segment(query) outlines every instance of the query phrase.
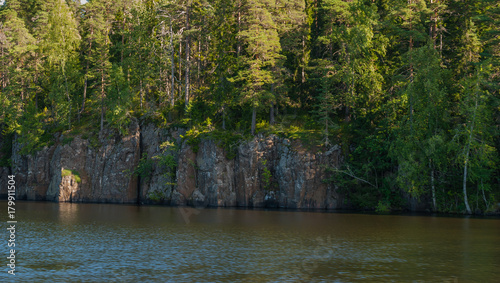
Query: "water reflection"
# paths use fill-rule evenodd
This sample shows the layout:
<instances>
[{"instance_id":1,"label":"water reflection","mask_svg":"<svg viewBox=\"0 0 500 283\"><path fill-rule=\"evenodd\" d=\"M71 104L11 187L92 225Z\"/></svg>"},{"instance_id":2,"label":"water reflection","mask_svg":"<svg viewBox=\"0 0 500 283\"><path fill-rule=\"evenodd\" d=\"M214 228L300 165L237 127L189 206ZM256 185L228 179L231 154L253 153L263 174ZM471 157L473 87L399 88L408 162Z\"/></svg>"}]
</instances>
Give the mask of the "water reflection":
<instances>
[{"instance_id":1,"label":"water reflection","mask_svg":"<svg viewBox=\"0 0 500 283\"><path fill-rule=\"evenodd\" d=\"M500 219L486 219L350 214L230 209L202 209L123 205L18 202L17 206L19 219L18 278L25 282L60 282L74 281L97 282L135 282L142 281L165 282L342 282L362 281L369 282L456 282L496 282L500 268ZM2 283L11 279L5 273L0 275ZM2 202L0 209L7 210Z\"/></svg>"},{"instance_id":2,"label":"water reflection","mask_svg":"<svg viewBox=\"0 0 500 283\"><path fill-rule=\"evenodd\" d=\"M58 216L59 222L62 224L68 225L77 224L78 220L77 218L78 216L78 210L79 206L78 204L70 203L62 203L59 205Z\"/></svg>"}]
</instances>

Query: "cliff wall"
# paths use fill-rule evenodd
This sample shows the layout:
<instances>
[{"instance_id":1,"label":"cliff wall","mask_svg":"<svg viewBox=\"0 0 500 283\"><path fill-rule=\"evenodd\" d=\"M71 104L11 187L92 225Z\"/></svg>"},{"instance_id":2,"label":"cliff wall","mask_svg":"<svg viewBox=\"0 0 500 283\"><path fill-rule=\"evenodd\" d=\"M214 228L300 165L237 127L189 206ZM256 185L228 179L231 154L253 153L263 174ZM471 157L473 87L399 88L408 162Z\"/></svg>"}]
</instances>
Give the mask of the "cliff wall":
<instances>
[{"instance_id":1,"label":"cliff wall","mask_svg":"<svg viewBox=\"0 0 500 283\"><path fill-rule=\"evenodd\" d=\"M12 168L1 168L2 180L6 180L9 170L16 175L17 199L70 202L143 203L159 203L171 205L264 207L333 209L346 207L344 197L337 192L334 185L322 182L326 178L324 166L337 166L341 161L339 148L335 146L323 153L312 153L298 142L275 136L257 136L250 140L234 144L231 156L213 139L202 139L195 147L182 138L184 130L164 130L151 125L139 126L138 121L132 121L127 135L121 136L111 131L103 132L97 143L78 136L65 144L63 135L54 136L54 145L44 148L32 155L20 155L20 145L13 141ZM6 186L1 186L0 194L6 195Z\"/></svg>"}]
</instances>

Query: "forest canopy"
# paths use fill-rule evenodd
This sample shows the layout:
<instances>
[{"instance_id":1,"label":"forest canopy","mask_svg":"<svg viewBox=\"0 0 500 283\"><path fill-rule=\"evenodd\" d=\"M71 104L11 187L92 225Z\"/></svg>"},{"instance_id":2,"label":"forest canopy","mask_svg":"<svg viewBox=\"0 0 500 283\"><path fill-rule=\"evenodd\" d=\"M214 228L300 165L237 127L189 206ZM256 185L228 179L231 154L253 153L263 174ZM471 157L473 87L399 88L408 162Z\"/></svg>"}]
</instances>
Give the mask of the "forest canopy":
<instances>
[{"instance_id":1,"label":"forest canopy","mask_svg":"<svg viewBox=\"0 0 500 283\"><path fill-rule=\"evenodd\" d=\"M297 138L323 151L336 144L341 145L344 162L343 168L329 168L332 177L325 182L335 182L357 207L397 208L401 203L401 189L414 196L429 198L434 211L490 212L500 200L499 162L500 88L500 2L496 0L351 0L91 0L83 5L74 0L6 0L0 8L0 126L3 136L18 139L27 154L51 142L54 133L96 135L105 128L112 128L124 133L133 117L165 127L181 127L188 130L188 138L211 134L222 139L241 139L261 133Z\"/></svg>"}]
</instances>

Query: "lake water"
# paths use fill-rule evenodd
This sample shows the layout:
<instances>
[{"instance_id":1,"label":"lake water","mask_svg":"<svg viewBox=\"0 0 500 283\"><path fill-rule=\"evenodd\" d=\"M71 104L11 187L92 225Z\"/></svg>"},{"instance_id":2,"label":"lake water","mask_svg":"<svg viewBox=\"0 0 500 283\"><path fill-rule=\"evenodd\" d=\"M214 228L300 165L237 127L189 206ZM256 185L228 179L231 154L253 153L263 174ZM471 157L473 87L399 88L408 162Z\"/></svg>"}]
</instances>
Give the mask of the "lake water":
<instances>
[{"instance_id":1,"label":"lake water","mask_svg":"<svg viewBox=\"0 0 500 283\"><path fill-rule=\"evenodd\" d=\"M203 209L124 205L16 202L16 281L7 272L7 203L2 199L0 219L3 223L3 271L0 275L0 282L112 282L386 282L500 282L500 220L450 217L350 214L339 213L229 209Z\"/></svg>"}]
</instances>

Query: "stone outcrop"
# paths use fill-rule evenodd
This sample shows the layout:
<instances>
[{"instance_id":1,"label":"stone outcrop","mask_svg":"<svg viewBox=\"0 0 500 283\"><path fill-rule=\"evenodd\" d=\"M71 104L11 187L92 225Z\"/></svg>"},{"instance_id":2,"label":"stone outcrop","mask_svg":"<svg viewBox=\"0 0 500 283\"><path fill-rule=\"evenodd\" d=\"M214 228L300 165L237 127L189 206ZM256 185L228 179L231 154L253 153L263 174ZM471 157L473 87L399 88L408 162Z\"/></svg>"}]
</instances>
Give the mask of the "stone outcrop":
<instances>
[{"instance_id":1,"label":"stone outcrop","mask_svg":"<svg viewBox=\"0 0 500 283\"><path fill-rule=\"evenodd\" d=\"M201 139L197 146L192 146L182 139L183 130L176 129L165 131L151 125L147 125L141 128L143 161L151 171L141 177L140 186L141 203L161 203L171 205L184 205L201 206L311 208L330 209L345 207L343 197L337 193L333 185L324 183L325 175L324 166L338 166L340 159L340 149L336 146L324 153L313 153L303 148L299 143L275 136L258 136L249 141L243 141L233 147L232 158L228 158L228 153L213 139ZM175 165L169 167L162 163L167 157L175 161Z\"/></svg>"},{"instance_id":2,"label":"stone outcrop","mask_svg":"<svg viewBox=\"0 0 500 283\"><path fill-rule=\"evenodd\" d=\"M0 166L0 198L7 198L8 190L8 177L10 174L10 168L8 167ZM1 134L0 136L0 149L4 148L4 144L7 142ZM0 160L4 160L5 156L4 150L0 151Z\"/></svg>"},{"instance_id":3,"label":"stone outcrop","mask_svg":"<svg viewBox=\"0 0 500 283\"><path fill-rule=\"evenodd\" d=\"M303 148L299 143L275 136L258 136L249 141L243 141L233 149L235 153L232 158L228 158L228 154L215 140L203 139L194 147L181 139L182 132L175 130L166 134L151 126L142 129L142 148L151 161L161 159L170 154L176 161L176 168L166 168L153 161L151 174L141 179L141 203L162 203L172 205L262 207L303 208L332 209L345 207L343 197L337 193L333 185L324 183L325 175L324 166L338 166L340 161L340 150L337 146L324 153L313 153ZM160 145L166 142L175 144L175 150L167 151L161 149Z\"/></svg>"},{"instance_id":4,"label":"stone outcrop","mask_svg":"<svg viewBox=\"0 0 500 283\"><path fill-rule=\"evenodd\" d=\"M13 142L12 166L12 173L16 175L17 191L17 198L31 200L43 200L69 202L98 202L121 203L136 203L138 199L138 179L132 174L140 159L140 133L137 121L132 121L128 135L122 137L110 131L103 132L102 137L93 143L88 139L83 139L79 135L70 142L63 145L64 137L60 135L54 137L54 145L46 147L31 155L20 155L20 146L18 142Z\"/></svg>"},{"instance_id":5,"label":"stone outcrop","mask_svg":"<svg viewBox=\"0 0 500 283\"><path fill-rule=\"evenodd\" d=\"M126 136L121 136L111 131L103 132L98 142L77 136L69 142L63 143L66 139L61 135L54 137L54 145L44 148L32 155L20 155L20 143L13 142L12 173L16 175L17 187L17 197L21 199L69 202L150 203L159 203L171 205L264 207L335 209L345 207L343 196L337 193L334 185L322 182L326 178L324 166L336 166L341 162L339 147L334 147L323 153L315 153L306 149L298 142L275 136L258 136L248 141L243 141L233 146L231 156L213 139L203 139L194 147L181 137L185 132L181 129L164 130L150 124L139 127L138 121L133 121ZM134 175L139 166L142 171Z\"/></svg>"}]
</instances>

